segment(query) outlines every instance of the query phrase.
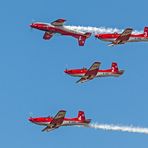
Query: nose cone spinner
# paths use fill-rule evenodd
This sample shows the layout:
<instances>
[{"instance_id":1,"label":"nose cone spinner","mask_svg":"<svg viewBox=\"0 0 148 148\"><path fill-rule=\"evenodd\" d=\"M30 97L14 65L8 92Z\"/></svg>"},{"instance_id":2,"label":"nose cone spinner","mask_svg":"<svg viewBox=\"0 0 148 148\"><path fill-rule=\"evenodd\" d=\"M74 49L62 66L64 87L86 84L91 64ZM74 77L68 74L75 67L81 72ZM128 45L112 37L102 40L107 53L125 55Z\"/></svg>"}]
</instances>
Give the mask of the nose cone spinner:
<instances>
[{"instance_id":1,"label":"nose cone spinner","mask_svg":"<svg viewBox=\"0 0 148 148\"><path fill-rule=\"evenodd\" d=\"M34 23L33 23L29 25L31 28L36 28L38 26Z\"/></svg>"},{"instance_id":2,"label":"nose cone spinner","mask_svg":"<svg viewBox=\"0 0 148 148\"><path fill-rule=\"evenodd\" d=\"M31 116L28 120L31 122L33 122L33 118Z\"/></svg>"},{"instance_id":3,"label":"nose cone spinner","mask_svg":"<svg viewBox=\"0 0 148 148\"><path fill-rule=\"evenodd\" d=\"M66 69L63 71L66 73L68 73L68 70Z\"/></svg>"},{"instance_id":4,"label":"nose cone spinner","mask_svg":"<svg viewBox=\"0 0 148 148\"><path fill-rule=\"evenodd\" d=\"M103 37L103 35L101 34L96 34L95 37L98 38L98 39Z\"/></svg>"},{"instance_id":5,"label":"nose cone spinner","mask_svg":"<svg viewBox=\"0 0 148 148\"><path fill-rule=\"evenodd\" d=\"M67 69L63 71L67 74L72 74L73 71L71 70L67 70Z\"/></svg>"}]
</instances>

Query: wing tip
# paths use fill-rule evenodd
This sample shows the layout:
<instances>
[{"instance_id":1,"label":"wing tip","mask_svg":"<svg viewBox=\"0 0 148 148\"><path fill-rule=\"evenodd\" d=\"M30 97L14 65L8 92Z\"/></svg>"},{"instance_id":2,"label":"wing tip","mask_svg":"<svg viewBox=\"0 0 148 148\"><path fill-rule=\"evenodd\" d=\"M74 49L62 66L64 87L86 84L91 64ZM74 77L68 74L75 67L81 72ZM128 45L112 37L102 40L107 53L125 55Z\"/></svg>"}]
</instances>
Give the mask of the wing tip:
<instances>
[{"instance_id":1,"label":"wing tip","mask_svg":"<svg viewBox=\"0 0 148 148\"><path fill-rule=\"evenodd\" d=\"M101 64L101 62L97 61L95 62L93 63L95 64Z\"/></svg>"},{"instance_id":2,"label":"wing tip","mask_svg":"<svg viewBox=\"0 0 148 148\"><path fill-rule=\"evenodd\" d=\"M129 27L127 28L125 29L127 30L132 30L134 29Z\"/></svg>"},{"instance_id":3,"label":"wing tip","mask_svg":"<svg viewBox=\"0 0 148 148\"><path fill-rule=\"evenodd\" d=\"M66 112L66 111L62 109L62 110L59 111L61 112Z\"/></svg>"}]
</instances>

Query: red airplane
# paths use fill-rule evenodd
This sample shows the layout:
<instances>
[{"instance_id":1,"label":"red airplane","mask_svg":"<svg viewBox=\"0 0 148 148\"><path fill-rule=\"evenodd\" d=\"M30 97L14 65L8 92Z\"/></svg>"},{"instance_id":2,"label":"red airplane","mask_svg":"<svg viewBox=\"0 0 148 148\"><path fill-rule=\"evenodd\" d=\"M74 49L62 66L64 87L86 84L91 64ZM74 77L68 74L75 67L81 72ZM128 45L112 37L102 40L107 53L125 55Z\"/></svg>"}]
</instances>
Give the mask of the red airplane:
<instances>
[{"instance_id":1,"label":"red airplane","mask_svg":"<svg viewBox=\"0 0 148 148\"><path fill-rule=\"evenodd\" d=\"M85 115L83 111L79 111L78 113L78 117L74 118L65 118L66 111L62 110L60 110L56 115L55 117L49 117L51 116L46 117L30 118L29 117L29 121L31 121L33 123L40 125L47 126L41 131L50 131L58 128L62 126L69 126L76 125L81 126L88 127L90 122L91 122L91 119L85 119Z\"/></svg>"},{"instance_id":2,"label":"red airplane","mask_svg":"<svg viewBox=\"0 0 148 148\"><path fill-rule=\"evenodd\" d=\"M85 68L79 69L73 69L67 70L67 68L64 72L72 76L80 77L82 78L75 83L80 83L78 82L82 83L86 81L91 80L97 77L105 77L112 76L117 77L123 74L124 72L124 70L119 70L118 67L117 63L113 62L110 69L104 70L99 70L99 68L101 64L100 62L94 62L90 68L89 69Z\"/></svg>"},{"instance_id":3,"label":"red airplane","mask_svg":"<svg viewBox=\"0 0 148 148\"><path fill-rule=\"evenodd\" d=\"M106 41L113 42L107 46L112 46L120 44L125 44L127 42L136 42L147 41L148 43L148 27L145 27L144 29L144 33L140 34L132 34L133 29L131 28L127 28L123 31L124 32L120 34L116 33L110 34L96 34L95 37L101 40Z\"/></svg>"},{"instance_id":4,"label":"red airplane","mask_svg":"<svg viewBox=\"0 0 148 148\"><path fill-rule=\"evenodd\" d=\"M91 33L87 32L87 33L82 32L73 30L71 30L65 26L64 27L64 22L67 21L63 19L59 19L55 21L50 24L48 23L37 22L33 23L29 26L31 26L31 28L35 28L40 30L45 31L43 38L43 39L48 40L55 34L58 33L62 35L71 36L78 39L79 46L84 46L85 42L85 40L91 36Z\"/></svg>"}]
</instances>

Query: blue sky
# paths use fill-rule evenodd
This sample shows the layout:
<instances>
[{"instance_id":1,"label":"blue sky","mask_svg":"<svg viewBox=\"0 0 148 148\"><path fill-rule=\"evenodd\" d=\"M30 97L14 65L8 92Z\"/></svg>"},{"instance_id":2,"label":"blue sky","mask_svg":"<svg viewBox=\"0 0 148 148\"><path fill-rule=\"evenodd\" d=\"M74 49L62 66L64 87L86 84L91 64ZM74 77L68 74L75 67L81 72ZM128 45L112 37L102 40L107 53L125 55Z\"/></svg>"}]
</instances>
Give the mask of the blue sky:
<instances>
[{"instance_id":1,"label":"blue sky","mask_svg":"<svg viewBox=\"0 0 148 148\"><path fill-rule=\"evenodd\" d=\"M148 43L131 43L111 48L106 46L106 43L95 39L92 37L87 40L84 47L79 47L76 40L71 37L54 37L49 41L42 40L43 32L36 30L31 30L29 25L33 20L37 21L50 22L60 18L65 18L67 21L66 25L80 25L87 26L121 28L132 27L137 30L142 30L147 25L147 6L148 2L146 0L136 1L130 1L126 0L122 2L115 0L109 1L101 1L96 0L88 1L80 0L70 1L66 0L60 1L50 1L46 0L40 1L30 0L22 1L16 0L10 1L6 0L1 2L0 9L1 26L0 29L1 34L0 55L0 97L1 101L0 106L1 124L0 131L1 147L19 147L23 148L30 147L34 147L38 148L43 147L64 147L79 148L83 147L87 148L94 147L107 148L111 147L116 148L140 148L148 148L148 136L143 134L138 134L118 132L114 132L74 127L64 127L49 133L42 133L41 130L43 127L31 124L27 120L32 112L34 116L43 116L54 115L58 110L63 109L67 110L67 117L77 116L78 110L84 110L87 118L92 118L94 122L113 124L130 125L148 127L148 120L147 116L148 110L148 95L147 90L148 74L147 64L148 56ZM68 76L63 72L66 67L73 68L89 67L95 61L102 61L101 69L109 68L112 61L118 62L119 68L125 70L124 75L118 78L105 78L95 79L87 83L80 85L74 83L79 79Z\"/></svg>"}]
</instances>

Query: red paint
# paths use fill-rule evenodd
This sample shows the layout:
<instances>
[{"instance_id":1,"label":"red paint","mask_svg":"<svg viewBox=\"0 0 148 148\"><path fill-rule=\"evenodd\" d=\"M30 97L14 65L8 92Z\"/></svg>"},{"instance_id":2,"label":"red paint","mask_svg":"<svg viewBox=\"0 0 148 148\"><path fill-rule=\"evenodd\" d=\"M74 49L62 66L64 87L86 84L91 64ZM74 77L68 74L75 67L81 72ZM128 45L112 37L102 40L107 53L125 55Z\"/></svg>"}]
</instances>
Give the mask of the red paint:
<instances>
[{"instance_id":1,"label":"red paint","mask_svg":"<svg viewBox=\"0 0 148 148\"><path fill-rule=\"evenodd\" d=\"M71 36L79 40L78 41L79 46L84 46L85 42L85 40L91 36L91 33L87 32L89 33L84 33L73 30L70 30L66 28L64 28L63 23L66 21L63 19L59 19L55 21L50 24L46 23L33 23L29 26L32 28L34 28L40 30L45 31L45 33L43 37L43 39L48 40L56 33L58 33L62 35L69 36Z\"/></svg>"},{"instance_id":2,"label":"red paint","mask_svg":"<svg viewBox=\"0 0 148 148\"><path fill-rule=\"evenodd\" d=\"M69 126L74 125L80 125L85 126L91 122L91 119L87 119L86 120L85 115L83 111L79 111L78 114L78 116L74 118L65 118L65 116L63 120L62 118L62 124L59 126L66 126L71 125ZM58 120L52 117L42 117L32 118L32 117L28 119L29 121L36 124L48 126L49 123L50 125L50 122L55 122L53 123L58 124ZM59 122L61 122L61 120L59 117Z\"/></svg>"},{"instance_id":3,"label":"red paint","mask_svg":"<svg viewBox=\"0 0 148 148\"><path fill-rule=\"evenodd\" d=\"M145 27L144 30L145 31L141 34L130 34L128 38L128 35L123 37L122 37L121 41L123 41L123 44L127 42L137 42L144 41L148 41L148 27ZM95 37L101 40L112 42L114 45L116 44L121 44L117 42L118 43L116 43L116 39L117 39L122 35L117 33L113 33L111 34L96 34Z\"/></svg>"},{"instance_id":4,"label":"red paint","mask_svg":"<svg viewBox=\"0 0 148 148\"><path fill-rule=\"evenodd\" d=\"M117 74L122 75L124 71L122 69L122 71L118 69L118 67L117 63L113 62L110 69L100 70L101 69L96 70L99 72L97 73L102 73ZM70 70L67 69L64 71L65 73L71 75L75 75L75 76L83 74L83 75L87 72L89 71L85 68L81 68L83 69L68 69Z\"/></svg>"}]
</instances>

